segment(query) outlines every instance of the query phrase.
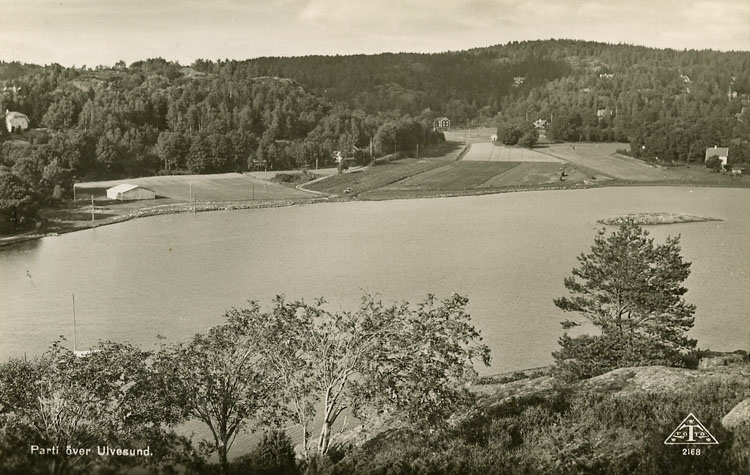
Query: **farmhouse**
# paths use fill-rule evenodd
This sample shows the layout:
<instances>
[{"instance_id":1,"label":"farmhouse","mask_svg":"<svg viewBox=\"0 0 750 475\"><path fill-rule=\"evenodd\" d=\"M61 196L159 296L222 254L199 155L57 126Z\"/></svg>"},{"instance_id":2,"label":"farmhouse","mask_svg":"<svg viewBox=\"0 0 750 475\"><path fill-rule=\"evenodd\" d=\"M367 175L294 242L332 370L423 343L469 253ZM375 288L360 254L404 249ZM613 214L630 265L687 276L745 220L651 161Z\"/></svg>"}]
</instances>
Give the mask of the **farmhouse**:
<instances>
[{"instance_id":1,"label":"farmhouse","mask_svg":"<svg viewBox=\"0 0 750 475\"><path fill-rule=\"evenodd\" d=\"M129 184L121 184L114 187L107 189L107 197L114 200L126 201L127 200L136 200L155 199L156 196L154 191L140 186Z\"/></svg>"},{"instance_id":2,"label":"farmhouse","mask_svg":"<svg viewBox=\"0 0 750 475\"><path fill-rule=\"evenodd\" d=\"M26 130L29 126L29 119L26 115L19 112L9 111L6 108L5 122L6 120L6 126L9 133L15 130Z\"/></svg>"},{"instance_id":3,"label":"farmhouse","mask_svg":"<svg viewBox=\"0 0 750 475\"><path fill-rule=\"evenodd\" d=\"M446 130L450 128L450 120L446 117L440 117L435 119L434 124L434 128L437 130Z\"/></svg>"},{"instance_id":4,"label":"farmhouse","mask_svg":"<svg viewBox=\"0 0 750 475\"><path fill-rule=\"evenodd\" d=\"M718 157L722 164L722 168L726 167L728 158L729 149L725 147L719 147L715 146L712 148L710 147L706 149L705 158L706 162L710 157L714 156L718 156Z\"/></svg>"}]
</instances>

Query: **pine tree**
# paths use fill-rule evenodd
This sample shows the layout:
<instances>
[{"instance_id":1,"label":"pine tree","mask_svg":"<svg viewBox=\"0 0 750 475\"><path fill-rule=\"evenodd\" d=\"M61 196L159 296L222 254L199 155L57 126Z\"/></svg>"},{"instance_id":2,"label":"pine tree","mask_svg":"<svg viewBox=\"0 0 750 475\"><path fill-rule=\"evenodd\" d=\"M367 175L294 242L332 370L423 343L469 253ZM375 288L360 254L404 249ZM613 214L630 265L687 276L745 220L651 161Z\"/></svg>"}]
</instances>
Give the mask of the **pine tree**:
<instances>
[{"instance_id":1,"label":"pine tree","mask_svg":"<svg viewBox=\"0 0 750 475\"><path fill-rule=\"evenodd\" d=\"M690 273L690 262L684 262L680 254L679 237L668 237L665 244L655 244L647 231L632 223L626 223L607 237L603 229L596 238L590 253L579 256L579 267L573 269L572 276L565 279L564 284L571 295L553 300L556 306L567 312L575 312L585 317L601 330L601 335L570 337L566 332L560 340L561 350L553 354L559 370L566 376L589 377L618 367L654 364L680 365L682 353L695 348L696 341L687 337L686 332L693 326L695 306L686 302L683 297L687 290L682 284ZM565 329L580 325L580 322L568 320L561 323Z\"/></svg>"}]
</instances>

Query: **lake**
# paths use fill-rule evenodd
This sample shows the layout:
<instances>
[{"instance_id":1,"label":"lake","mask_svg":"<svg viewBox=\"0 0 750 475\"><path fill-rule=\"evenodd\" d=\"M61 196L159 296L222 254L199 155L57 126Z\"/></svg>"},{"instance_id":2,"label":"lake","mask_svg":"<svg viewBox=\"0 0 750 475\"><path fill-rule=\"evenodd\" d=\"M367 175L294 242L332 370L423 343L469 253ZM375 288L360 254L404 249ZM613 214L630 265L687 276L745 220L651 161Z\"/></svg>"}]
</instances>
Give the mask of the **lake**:
<instances>
[{"instance_id":1,"label":"lake","mask_svg":"<svg viewBox=\"0 0 750 475\"><path fill-rule=\"evenodd\" d=\"M221 322L226 309L256 299L266 306L277 293L292 299L324 296L333 310L355 307L364 292L379 293L386 302L406 300L415 302L434 292L439 298L454 291L470 297L469 311L493 353L492 368L479 368L482 375L549 364L562 331L559 322L566 317L551 301L564 294L563 280L577 263L576 256L591 249L599 218L625 213L665 211L720 218L724 221L648 227L658 242L668 235L682 234L683 256L693 263L686 298L697 305L696 324L691 333L700 347L721 350L747 349L750 341L750 190L676 187L639 187L527 192L457 198L316 204L281 208L158 216L24 243L0 249L0 359L42 353L58 335L65 335L72 347L74 293L78 350L90 347L100 339L126 340L150 349L161 335L178 342Z\"/></svg>"}]
</instances>

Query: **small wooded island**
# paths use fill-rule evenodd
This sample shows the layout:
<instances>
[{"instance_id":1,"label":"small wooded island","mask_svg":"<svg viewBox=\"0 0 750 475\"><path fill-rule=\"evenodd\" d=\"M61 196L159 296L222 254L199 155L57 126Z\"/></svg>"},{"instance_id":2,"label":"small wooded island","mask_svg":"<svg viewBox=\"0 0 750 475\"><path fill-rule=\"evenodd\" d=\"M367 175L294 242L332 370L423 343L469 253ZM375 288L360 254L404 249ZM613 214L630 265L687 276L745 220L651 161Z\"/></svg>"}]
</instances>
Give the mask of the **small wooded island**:
<instances>
[{"instance_id":1,"label":"small wooded island","mask_svg":"<svg viewBox=\"0 0 750 475\"><path fill-rule=\"evenodd\" d=\"M649 225L670 224L696 222L721 221L721 219L709 217L704 217L679 213L656 212L650 213L638 213L621 215L597 220L598 224L611 225L617 225L624 224L629 222L638 225Z\"/></svg>"}]
</instances>

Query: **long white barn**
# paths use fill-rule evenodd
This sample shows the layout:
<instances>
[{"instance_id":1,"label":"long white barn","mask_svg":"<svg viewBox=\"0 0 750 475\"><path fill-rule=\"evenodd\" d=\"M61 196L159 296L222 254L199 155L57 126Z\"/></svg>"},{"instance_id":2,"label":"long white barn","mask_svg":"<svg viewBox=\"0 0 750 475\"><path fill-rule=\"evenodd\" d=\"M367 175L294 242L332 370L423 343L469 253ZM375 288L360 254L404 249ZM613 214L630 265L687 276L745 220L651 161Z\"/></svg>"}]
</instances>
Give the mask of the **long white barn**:
<instances>
[{"instance_id":1,"label":"long white barn","mask_svg":"<svg viewBox=\"0 0 750 475\"><path fill-rule=\"evenodd\" d=\"M155 199L156 195L154 191L137 185L127 184L121 184L114 187L107 189L107 197L114 200L126 201L127 200L138 200Z\"/></svg>"}]
</instances>

